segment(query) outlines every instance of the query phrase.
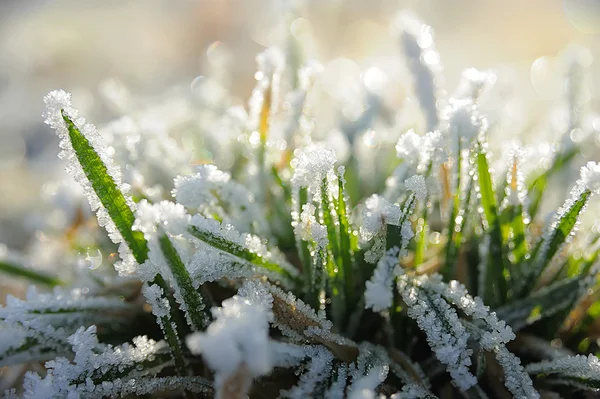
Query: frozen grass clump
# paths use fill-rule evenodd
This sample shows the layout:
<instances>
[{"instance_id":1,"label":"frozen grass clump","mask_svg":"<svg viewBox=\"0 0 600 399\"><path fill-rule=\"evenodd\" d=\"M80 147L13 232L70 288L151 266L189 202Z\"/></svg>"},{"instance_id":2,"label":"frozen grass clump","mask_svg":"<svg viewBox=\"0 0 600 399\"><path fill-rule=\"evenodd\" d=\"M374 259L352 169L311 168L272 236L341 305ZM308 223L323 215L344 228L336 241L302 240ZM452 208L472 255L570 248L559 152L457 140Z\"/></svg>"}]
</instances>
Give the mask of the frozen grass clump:
<instances>
[{"instance_id":1,"label":"frozen grass clump","mask_svg":"<svg viewBox=\"0 0 600 399\"><path fill-rule=\"evenodd\" d=\"M367 81L357 82L356 96L328 98L328 83L319 63L301 58L296 47L269 48L258 56L257 83L245 111L223 87L220 74L206 77L205 87L215 93L196 98L199 108L179 97L138 108L97 129L74 108L70 94L58 89L47 94L45 120L58 135L67 171L83 190L69 190L66 205L87 201L96 217L86 210L66 212L64 222L51 224L23 253L0 247L0 272L31 285L24 300L9 296L0 311L0 366L16 372L5 396L25 398L163 396L235 398L436 398L536 398L548 395L573 398L600 392L600 286L598 275L600 232L594 220L595 195L600 192L600 164L582 159L582 148L595 145L600 118L588 109L589 98L576 91L586 72L578 56L565 57L568 87L554 99L568 120L552 124L555 107L530 119L529 126L550 129L557 140L542 144L543 137L533 137L534 144L549 149L542 158L529 143L490 144L511 122L501 120L499 98L510 98L492 71L466 70L456 91L444 87L440 57L435 48L433 30L405 12L393 21L401 57L407 66L405 75L391 76L375 90L371 78L384 72L370 68ZM409 98L388 108L386 90L408 89ZM126 113L123 87L108 96L120 113ZM341 116L363 99L369 102L350 122ZM562 204L553 212L545 212L556 197ZM52 249L52 256L43 257L42 245ZM197 166L182 161L188 154Z\"/></svg>"}]
</instances>

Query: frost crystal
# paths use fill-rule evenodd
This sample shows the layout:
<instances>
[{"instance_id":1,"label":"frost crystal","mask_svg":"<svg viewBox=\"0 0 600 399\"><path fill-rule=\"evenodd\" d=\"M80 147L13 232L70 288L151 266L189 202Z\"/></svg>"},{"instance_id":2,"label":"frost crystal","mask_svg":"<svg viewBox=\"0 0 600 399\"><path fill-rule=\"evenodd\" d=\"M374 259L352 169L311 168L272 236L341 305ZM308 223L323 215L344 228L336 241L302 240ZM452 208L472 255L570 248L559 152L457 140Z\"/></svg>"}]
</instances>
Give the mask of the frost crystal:
<instances>
[{"instance_id":1,"label":"frost crystal","mask_svg":"<svg viewBox=\"0 0 600 399\"><path fill-rule=\"evenodd\" d=\"M270 101L271 115L273 112L276 104L278 103L278 92L280 76L285 64L285 55L281 50L275 47L271 47L259 54L256 58L259 70L256 76L258 81L256 87L253 91L249 103L249 111L248 130L251 132L257 131L259 127L262 109L266 99L270 95Z\"/></svg>"},{"instance_id":2,"label":"frost crystal","mask_svg":"<svg viewBox=\"0 0 600 399\"><path fill-rule=\"evenodd\" d=\"M376 194L374 194L365 201L365 208L362 214L362 223L360 230L361 238L365 241L369 241L383 229L386 224L398 225L402 214L401 208L388 202L382 197Z\"/></svg>"},{"instance_id":3,"label":"frost crystal","mask_svg":"<svg viewBox=\"0 0 600 399\"><path fill-rule=\"evenodd\" d=\"M303 399L307 397L311 397L317 389L317 386L325 381L329 378L334 358L332 354L323 347L311 346L305 348L306 355L309 359L309 364L306 368L306 370L300 377L298 384L289 390L281 392L281 397L293 399Z\"/></svg>"},{"instance_id":4,"label":"frost crystal","mask_svg":"<svg viewBox=\"0 0 600 399\"><path fill-rule=\"evenodd\" d=\"M525 150L522 148L514 145L509 152L509 159L507 175L507 186L505 190L506 194L505 204L502 205L510 204L514 206L524 205L527 199L527 190L523 171L524 157Z\"/></svg>"},{"instance_id":5,"label":"frost crystal","mask_svg":"<svg viewBox=\"0 0 600 399\"><path fill-rule=\"evenodd\" d=\"M301 187L306 187L314 195L318 195L322 182L334 169L334 165L337 159L334 152L326 149L302 150L299 149L294 152L295 157L290 164L295 171L291 180L296 191Z\"/></svg>"},{"instance_id":6,"label":"frost crystal","mask_svg":"<svg viewBox=\"0 0 600 399\"><path fill-rule=\"evenodd\" d=\"M146 200L142 200L138 205L133 229L143 232L144 236L148 243L148 260L144 263L144 267L140 268L137 272L139 278L143 281L152 281L156 274L160 274L172 281L172 273L160 247L159 240L159 236L167 233L172 236L180 236L186 232L190 219L182 205L173 203L168 201L162 201L156 204L150 204Z\"/></svg>"},{"instance_id":7,"label":"frost crystal","mask_svg":"<svg viewBox=\"0 0 600 399\"><path fill-rule=\"evenodd\" d=\"M318 222L315 216L316 208L311 202L303 205L298 222L293 223L296 234L303 240L316 242L319 248L324 248L328 245L328 240L326 227Z\"/></svg>"},{"instance_id":8,"label":"frost crystal","mask_svg":"<svg viewBox=\"0 0 600 399\"><path fill-rule=\"evenodd\" d=\"M449 104L444 116L446 124L446 131L453 143L458 143L458 139L464 139L465 143L469 143L483 131L485 131L487 124L479 115L477 106L472 99L450 99Z\"/></svg>"},{"instance_id":9,"label":"frost crystal","mask_svg":"<svg viewBox=\"0 0 600 399\"><path fill-rule=\"evenodd\" d=\"M194 354L202 354L203 358L216 373L215 381L220 397L226 397L227 381L231 378L240 378L244 375L253 378L269 372L272 366L272 360L270 355L268 334L269 322L273 321L272 304L273 298L266 288L260 282L251 280L246 282L236 295L223 301L221 308L214 308L212 311L215 321L210 325L205 333L196 333L186 338L187 345Z\"/></svg>"},{"instance_id":10,"label":"frost crystal","mask_svg":"<svg viewBox=\"0 0 600 399\"><path fill-rule=\"evenodd\" d=\"M285 284L290 284L289 278L268 268L261 267L259 263L234 255L237 253L246 251L261 262L267 262L271 264L275 264L291 277L298 276L298 270L286 260L284 255L274 248L268 248L258 236L238 232L233 226L213 219L208 219L200 215L194 215L191 219L190 225L196 228L200 233L209 237L220 245L219 249L211 247L207 251L207 244L193 236L187 235L195 244L197 249L190 266L190 274L205 281L212 281L221 277L234 278L255 274L264 274ZM202 271L207 271L209 275L202 277ZM212 266L216 269L211 271Z\"/></svg>"},{"instance_id":11,"label":"frost crystal","mask_svg":"<svg viewBox=\"0 0 600 399\"><path fill-rule=\"evenodd\" d=\"M600 193L600 163L590 161L586 165L581 168L581 178L587 189L596 194Z\"/></svg>"},{"instance_id":12,"label":"frost crystal","mask_svg":"<svg viewBox=\"0 0 600 399\"><path fill-rule=\"evenodd\" d=\"M474 68L465 69L462 74L461 80L457 89L453 96L455 98L470 98L476 101L482 93L496 82L496 75L489 71L480 71Z\"/></svg>"},{"instance_id":13,"label":"frost crystal","mask_svg":"<svg viewBox=\"0 0 600 399\"><path fill-rule=\"evenodd\" d=\"M457 314L439 294L427 294L421 286L424 279L414 279L405 275L399 278L398 289L404 301L408 306L408 315L415 320L419 326L425 333L429 344L439 361L446 365L448 371L459 389L464 391L476 384L477 379L469 370L472 351L467 345L469 334L459 320Z\"/></svg>"},{"instance_id":14,"label":"frost crystal","mask_svg":"<svg viewBox=\"0 0 600 399\"><path fill-rule=\"evenodd\" d=\"M146 375L151 369L135 368L145 362L153 362L154 366L151 371L156 373L166 366L171 365L171 360L167 357L160 355L165 353L166 345L162 343L157 343L144 336L133 338L133 346L126 343L118 347L100 344L96 336L96 327L92 326L86 329L82 327L69 337L68 341L72 347L75 354L73 361L60 357L46 363L47 373L43 379L36 374L29 372L25 378L25 398L38 398L103 396L100 392L109 384L119 384L121 380L119 375L128 370L126 374L128 378L134 378ZM109 381L104 378L108 375L113 375L114 381Z\"/></svg>"},{"instance_id":15,"label":"frost crystal","mask_svg":"<svg viewBox=\"0 0 600 399\"><path fill-rule=\"evenodd\" d=\"M266 221L252 194L241 184L232 180L230 174L220 171L215 165L203 165L198 167L195 174L187 176L179 176L175 178L173 194L177 202L188 208L199 211L206 216L218 214L224 222L231 224L241 231L246 232L258 232L263 233L267 232Z\"/></svg>"},{"instance_id":16,"label":"frost crystal","mask_svg":"<svg viewBox=\"0 0 600 399\"><path fill-rule=\"evenodd\" d=\"M407 190L410 190L414 192L417 200L420 201L424 201L427 196L427 189L424 177L420 175L415 175L407 179L406 179L404 183Z\"/></svg>"},{"instance_id":17,"label":"frost crystal","mask_svg":"<svg viewBox=\"0 0 600 399\"><path fill-rule=\"evenodd\" d=\"M392 306L393 292L393 287L394 279L402 273L402 269L399 265L398 255L401 250L397 247L393 247L385 253L378 263L370 280L366 282L365 299L365 308L372 308L376 313L387 309Z\"/></svg>"}]
</instances>

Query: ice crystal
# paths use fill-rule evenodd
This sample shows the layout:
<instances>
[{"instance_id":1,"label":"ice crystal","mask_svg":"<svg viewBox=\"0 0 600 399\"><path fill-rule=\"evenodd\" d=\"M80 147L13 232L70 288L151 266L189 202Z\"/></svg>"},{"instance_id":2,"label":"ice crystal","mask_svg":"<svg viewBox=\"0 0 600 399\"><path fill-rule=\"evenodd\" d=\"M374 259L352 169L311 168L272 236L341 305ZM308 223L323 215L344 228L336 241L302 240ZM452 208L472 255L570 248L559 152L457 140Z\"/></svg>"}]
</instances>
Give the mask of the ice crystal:
<instances>
[{"instance_id":1,"label":"ice crystal","mask_svg":"<svg viewBox=\"0 0 600 399\"><path fill-rule=\"evenodd\" d=\"M392 305L394 278L401 274L402 270L398 262L398 255L400 251L399 247L394 247L387 251L377 264L372 279L366 282L365 297L365 308L371 308L377 312L387 309Z\"/></svg>"},{"instance_id":2,"label":"ice crystal","mask_svg":"<svg viewBox=\"0 0 600 399\"><path fill-rule=\"evenodd\" d=\"M321 186L323 179L327 178L328 174L333 173L334 165L337 159L334 151L323 149L316 149L307 151L299 150L295 150L295 157L292 161L291 165L294 170L293 176L291 180L295 190L299 190L300 187L306 187L313 195L317 195Z\"/></svg>"},{"instance_id":3,"label":"ice crystal","mask_svg":"<svg viewBox=\"0 0 600 399\"><path fill-rule=\"evenodd\" d=\"M266 222L252 194L241 184L232 180L230 174L220 171L215 165L202 165L197 168L197 172L192 175L175 177L173 194L179 204L191 209L199 210L206 215L212 215L215 211L221 217L224 222L231 224L241 231L266 233Z\"/></svg>"},{"instance_id":4,"label":"ice crystal","mask_svg":"<svg viewBox=\"0 0 600 399\"><path fill-rule=\"evenodd\" d=\"M107 383L115 383L104 379L105 375L115 374L115 381L120 379L117 375L128 369L127 377L132 379L143 376L149 371L136 369L136 365L152 359L164 351L166 345L157 343L144 336L134 338L133 345L125 344L118 347L104 346L99 343L96 334L96 327L92 326L86 329L80 328L67 339L73 349L75 356L72 362L65 358L60 357L46 363L47 373L45 377L41 379L37 374L29 373L26 377L24 398L35 398L70 397L76 395L100 397ZM170 359L162 362L156 362L152 371L157 372L166 366L170 365Z\"/></svg>"},{"instance_id":5,"label":"ice crystal","mask_svg":"<svg viewBox=\"0 0 600 399\"><path fill-rule=\"evenodd\" d=\"M585 166L581 168L581 179L585 185L587 189L596 194L600 193L600 165L596 162L588 162Z\"/></svg>"},{"instance_id":6,"label":"ice crystal","mask_svg":"<svg viewBox=\"0 0 600 399\"><path fill-rule=\"evenodd\" d=\"M376 194L374 194L365 201L365 210L363 211L362 224L360 228L360 233L363 240L368 241L380 232L386 224L398 225L402 214L402 209L398 206L390 203L380 196Z\"/></svg>"},{"instance_id":7,"label":"ice crystal","mask_svg":"<svg viewBox=\"0 0 600 399\"><path fill-rule=\"evenodd\" d=\"M212 312L215 320L208 328L206 333L196 333L188 337L186 341L188 346L193 353L202 355L208 364L216 372L215 381L218 393L222 397L226 397L227 381L241 368L251 378L267 373L272 368L272 361L269 348L268 327L273 318L271 307L273 299L265 287L258 282L249 280L240 289L237 295L225 300L220 308L214 308Z\"/></svg>"},{"instance_id":8,"label":"ice crystal","mask_svg":"<svg viewBox=\"0 0 600 399\"><path fill-rule=\"evenodd\" d=\"M477 382L476 378L469 370L471 363L470 357L472 350L467 347L469 334L460 322L457 314L439 294L428 295L420 286L421 282L401 275L398 285L398 289L404 301L409 307L408 314L411 318L415 319L420 328L426 333L428 342L440 362L444 364L459 389L467 390Z\"/></svg>"}]
</instances>

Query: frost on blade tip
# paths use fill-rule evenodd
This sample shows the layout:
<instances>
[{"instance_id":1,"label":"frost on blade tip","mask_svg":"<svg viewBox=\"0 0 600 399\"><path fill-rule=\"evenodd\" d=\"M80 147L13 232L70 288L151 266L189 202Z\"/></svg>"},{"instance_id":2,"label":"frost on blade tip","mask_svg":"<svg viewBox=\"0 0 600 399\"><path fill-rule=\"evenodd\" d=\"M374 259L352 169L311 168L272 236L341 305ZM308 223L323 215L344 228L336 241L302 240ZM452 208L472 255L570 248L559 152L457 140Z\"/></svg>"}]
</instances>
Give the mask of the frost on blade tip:
<instances>
[{"instance_id":1,"label":"frost on blade tip","mask_svg":"<svg viewBox=\"0 0 600 399\"><path fill-rule=\"evenodd\" d=\"M481 71L474 68L468 68L463 71L458 87L453 96L455 98L470 98L477 101L481 94L486 90L493 86L496 81L496 76L493 72L487 71Z\"/></svg>"},{"instance_id":2,"label":"frost on blade tip","mask_svg":"<svg viewBox=\"0 0 600 399\"><path fill-rule=\"evenodd\" d=\"M279 101L279 89L281 74L285 65L285 55L278 47L270 47L258 55L256 59L258 66L258 71L255 76L258 81L249 101L248 130L251 132L258 131L260 127L262 110L265 105L269 107L271 115ZM271 104L265 104L266 99Z\"/></svg>"},{"instance_id":3,"label":"frost on blade tip","mask_svg":"<svg viewBox=\"0 0 600 399\"><path fill-rule=\"evenodd\" d=\"M294 152L295 158L291 161L291 165L294 171L291 181L293 186L296 191L301 187L306 187L314 195L318 195L323 179L327 178L329 174L333 174L334 169L334 165L337 159L334 151L316 148L303 150L298 149Z\"/></svg>"},{"instance_id":4,"label":"frost on blade tip","mask_svg":"<svg viewBox=\"0 0 600 399\"><path fill-rule=\"evenodd\" d=\"M120 245L119 252L122 256L122 263L115 266L120 273L126 275L135 270L135 260L140 263L144 261L145 254L143 245L128 229L133 221L129 220L131 212L135 210L135 204L127 194L130 187L122 182L120 170L116 167L106 148L101 143L101 139L95 126L86 122L71 105L71 95L63 90L56 90L49 93L44 99L46 105L45 122L55 130L60 139L59 145L62 150L59 156L67 162L67 170L82 187L93 211L96 211L99 225L105 228L112 241ZM89 157L87 166L82 165L74 148L67 122L80 132L73 132L81 135L81 156ZM113 196L110 198L99 198L89 178L92 178L96 185L101 186L105 197ZM91 153L82 154L91 147ZM121 219L118 222L112 218L117 216ZM84 166L94 170L84 171ZM109 214L109 209L111 204L113 214ZM127 249L134 245L132 253ZM63 115L69 119L66 121Z\"/></svg>"},{"instance_id":5,"label":"frost on blade tip","mask_svg":"<svg viewBox=\"0 0 600 399\"><path fill-rule=\"evenodd\" d=\"M193 354L202 354L203 358L215 372L215 384L217 388L217 394L221 397L232 397L227 395L228 383L229 379L250 379L244 385L247 389L252 378L268 373L272 367L271 353L269 349L269 324L274 317L271 308L273 299L271 295L260 282L250 280L245 283L236 295L223 301L222 307L212 309L215 320L208 328L205 333L196 333L188 337L186 342Z\"/></svg>"},{"instance_id":6,"label":"frost on blade tip","mask_svg":"<svg viewBox=\"0 0 600 399\"><path fill-rule=\"evenodd\" d=\"M257 204L252 193L241 184L231 179L230 174L222 171L213 165L202 165L197 167L195 174L187 176L179 176L175 178L173 194L177 202L190 209L197 210L206 216L212 216L215 212L226 223L233 224L239 231L248 232L264 233L268 231L266 220L262 210Z\"/></svg>"},{"instance_id":7,"label":"frost on blade tip","mask_svg":"<svg viewBox=\"0 0 600 399\"><path fill-rule=\"evenodd\" d=\"M420 201L424 201L427 196L427 188L425 180L423 176L419 175L415 175L405 180L404 184L407 190L410 190L414 192L417 200Z\"/></svg>"},{"instance_id":8,"label":"frost on blade tip","mask_svg":"<svg viewBox=\"0 0 600 399\"><path fill-rule=\"evenodd\" d=\"M303 205L300 215L297 221L292 222L296 235L305 241L314 241L319 248L324 248L328 245L328 240L326 227L318 222L315 216L317 209L311 202Z\"/></svg>"},{"instance_id":9,"label":"frost on blade tip","mask_svg":"<svg viewBox=\"0 0 600 399\"><path fill-rule=\"evenodd\" d=\"M376 194L374 194L365 200L365 207L362 214L362 223L360 227L360 233L362 241L369 241L381 231L386 224L398 225L402 214L401 208L390 203L382 197Z\"/></svg>"},{"instance_id":10,"label":"frost on blade tip","mask_svg":"<svg viewBox=\"0 0 600 399\"><path fill-rule=\"evenodd\" d=\"M600 193L600 164L596 162L591 161L581 168L581 179L585 185L585 187L593 193L597 194Z\"/></svg>"},{"instance_id":11,"label":"frost on blade tip","mask_svg":"<svg viewBox=\"0 0 600 399\"><path fill-rule=\"evenodd\" d=\"M397 143L395 147L398 157L406 160L412 164L416 164L420 161L419 158L420 153L422 150L422 136L418 135L413 129L409 129L408 131L400 136Z\"/></svg>"},{"instance_id":12,"label":"frost on blade tip","mask_svg":"<svg viewBox=\"0 0 600 399\"><path fill-rule=\"evenodd\" d=\"M407 12L402 12L395 19L392 26L399 37L404 55L414 81L415 92L426 119L426 131L434 131L439 121L437 106L439 92L437 85L441 77L441 70L440 57L435 47L433 29L429 26L424 24L411 14Z\"/></svg>"},{"instance_id":13,"label":"frost on blade tip","mask_svg":"<svg viewBox=\"0 0 600 399\"><path fill-rule=\"evenodd\" d=\"M453 145L461 140L467 145L475 138L487 128L487 122L479 115L478 106L470 99L455 99L451 99L443 117L445 124L445 130L452 141Z\"/></svg>"},{"instance_id":14,"label":"frost on blade tip","mask_svg":"<svg viewBox=\"0 0 600 399\"><path fill-rule=\"evenodd\" d=\"M371 308L376 312L380 312L389 308L392 304L394 279L403 272L399 264L398 255L401 250L397 247L393 247L385 253L378 263L370 280L366 282L365 297L365 308Z\"/></svg>"},{"instance_id":15,"label":"frost on blade tip","mask_svg":"<svg viewBox=\"0 0 600 399\"><path fill-rule=\"evenodd\" d=\"M204 204L208 204L216 200L210 191L227 183L231 180L230 174L220 170L214 165L201 165L196 168L196 173L188 176L179 176L174 179L174 188L173 193L178 203L190 208L198 208Z\"/></svg>"},{"instance_id":16,"label":"frost on blade tip","mask_svg":"<svg viewBox=\"0 0 600 399\"><path fill-rule=\"evenodd\" d=\"M441 133L437 130L429 132L424 135L419 135L412 129L410 129L400 136L395 146L396 152L398 157L407 161L411 164L418 167L421 173L420 169L424 169L429 162L432 161L436 151L440 152L442 145L441 139L442 141Z\"/></svg>"}]
</instances>

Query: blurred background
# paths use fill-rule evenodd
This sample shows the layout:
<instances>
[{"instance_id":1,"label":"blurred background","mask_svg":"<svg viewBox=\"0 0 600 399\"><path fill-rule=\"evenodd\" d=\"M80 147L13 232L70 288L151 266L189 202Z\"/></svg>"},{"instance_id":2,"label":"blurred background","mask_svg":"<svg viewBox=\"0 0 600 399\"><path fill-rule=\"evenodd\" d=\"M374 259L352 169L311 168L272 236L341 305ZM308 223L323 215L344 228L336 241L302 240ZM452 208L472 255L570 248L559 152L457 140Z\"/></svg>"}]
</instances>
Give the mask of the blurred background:
<instances>
[{"instance_id":1,"label":"blurred background","mask_svg":"<svg viewBox=\"0 0 600 399\"><path fill-rule=\"evenodd\" d=\"M482 69L504 67L514 71L514 78L533 102L544 100L544 79L550 74L556 55L571 44L580 44L588 49L589 64L600 55L600 0L550 0L456 1L336 0L295 2L279 0L118 1L40 0L0 1L0 241L17 250L26 243L33 223L24 213L42 206L41 194L44 184L62 173L64 166L58 159L57 136L42 122L43 96L52 89L61 88L73 92L76 106L95 123L105 122L109 115L97 100L99 85L108 78L116 78L138 95L160 96L167 87L182 86L193 92L195 78L208 72L216 53L229 56L231 88L242 104L246 102L255 83L255 55L267 46L280 43L285 30L298 38L310 37L309 56L319 59L324 65L335 59L365 60L399 55L398 45L389 33L390 20L399 9L410 9L434 28L447 88L453 90L463 69L471 66ZM600 70L596 61L591 69L597 85ZM297 10L290 19L290 7Z\"/></svg>"}]
</instances>

